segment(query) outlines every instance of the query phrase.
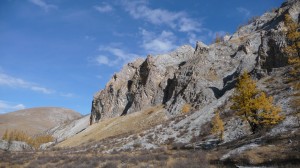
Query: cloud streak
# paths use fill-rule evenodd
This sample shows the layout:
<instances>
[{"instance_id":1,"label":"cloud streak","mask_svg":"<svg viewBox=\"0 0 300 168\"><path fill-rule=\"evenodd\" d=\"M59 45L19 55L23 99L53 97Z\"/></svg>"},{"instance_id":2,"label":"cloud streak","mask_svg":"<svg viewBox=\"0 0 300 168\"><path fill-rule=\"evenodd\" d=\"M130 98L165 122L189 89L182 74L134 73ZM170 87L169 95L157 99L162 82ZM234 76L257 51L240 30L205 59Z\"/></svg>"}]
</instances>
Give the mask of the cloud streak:
<instances>
[{"instance_id":1,"label":"cloud streak","mask_svg":"<svg viewBox=\"0 0 300 168\"><path fill-rule=\"evenodd\" d=\"M209 39L210 37L206 32L212 32L208 29L203 27L202 20L196 19L191 17L184 11L171 11L166 9L158 8L150 8L148 2L144 0L137 1L123 0L121 3L124 9L132 18L142 20L151 24L155 26L159 26L163 28L159 33L148 32L144 30L142 32L142 42L141 46L145 49L146 52L155 53L170 51L176 47L176 40L174 40L178 34L185 34L186 38L186 42L194 45L198 40Z\"/></svg>"},{"instance_id":2,"label":"cloud streak","mask_svg":"<svg viewBox=\"0 0 300 168\"><path fill-rule=\"evenodd\" d=\"M5 86L18 88L22 88L27 89L38 92L45 94L49 94L54 93L54 91L45 87L43 87L37 84L30 82L24 80L19 78L13 77L9 75L2 73L0 73L0 85Z\"/></svg>"},{"instance_id":3,"label":"cloud streak","mask_svg":"<svg viewBox=\"0 0 300 168\"><path fill-rule=\"evenodd\" d=\"M48 95L51 94L55 94L61 96L61 97L74 98L76 97L76 95L72 93L57 92L57 91L50 89L46 87L41 86L38 84L24 80L24 79L14 77L4 73L0 72L0 86L5 86L13 88L18 88L27 89L36 92Z\"/></svg>"},{"instance_id":4,"label":"cloud streak","mask_svg":"<svg viewBox=\"0 0 300 168\"><path fill-rule=\"evenodd\" d=\"M173 12L168 10L162 9L152 9L148 7L146 2L144 1L135 2L129 1L123 1L123 5L124 5L126 11L135 19L142 19L146 20L146 21L156 25L166 25L170 27L175 30L179 30L181 32L201 32L202 27L199 21L197 21L189 17L186 13L181 11L179 12Z\"/></svg>"},{"instance_id":5,"label":"cloud streak","mask_svg":"<svg viewBox=\"0 0 300 168\"><path fill-rule=\"evenodd\" d=\"M0 114L6 113L12 111L21 110L26 108L25 105L21 104L16 104L1 100L0 101Z\"/></svg>"},{"instance_id":6,"label":"cloud streak","mask_svg":"<svg viewBox=\"0 0 300 168\"><path fill-rule=\"evenodd\" d=\"M57 9L57 6L47 3L43 0L30 0L28 1L35 5L41 8L45 11L47 12L48 11L52 9Z\"/></svg>"},{"instance_id":7,"label":"cloud streak","mask_svg":"<svg viewBox=\"0 0 300 168\"><path fill-rule=\"evenodd\" d=\"M244 17L245 18L246 18L250 17L251 13L248 9L242 7L238 7L237 10L240 14L241 13Z\"/></svg>"},{"instance_id":8,"label":"cloud streak","mask_svg":"<svg viewBox=\"0 0 300 168\"><path fill-rule=\"evenodd\" d=\"M111 5L104 3L103 4L98 6L94 6L94 7L98 12L103 13L107 13L113 11L113 9Z\"/></svg>"},{"instance_id":9,"label":"cloud streak","mask_svg":"<svg viewBox=\"0 0 300 168\"><path fill-rule=\"evenodd\" d=\"M113 46L107 45L109 46L100 46L98 49L98 50L103 53L99 55L95 58L95 61L98 63L96 64L110 66L121 65L128 62L132 61L137 58L140 57L136 54L130 53L125 51L125 50L120 47Z\"/></svg>"},{"instance_id":10,"label":"cloud streak","mask_svg":"<svg viewBox=\"0 0 300 168\"><path fill-rule=\"evenodd\" d=\"M176 39L176 37L172 32L168 31L163 31L158 35L152 32L148 31L144 29L141 29L141 32L143 39L142 47L148 52L152 53L150 54L155 54L164 53L176 48L177 46L175 45Z\"/></svg>"}]
</instances>

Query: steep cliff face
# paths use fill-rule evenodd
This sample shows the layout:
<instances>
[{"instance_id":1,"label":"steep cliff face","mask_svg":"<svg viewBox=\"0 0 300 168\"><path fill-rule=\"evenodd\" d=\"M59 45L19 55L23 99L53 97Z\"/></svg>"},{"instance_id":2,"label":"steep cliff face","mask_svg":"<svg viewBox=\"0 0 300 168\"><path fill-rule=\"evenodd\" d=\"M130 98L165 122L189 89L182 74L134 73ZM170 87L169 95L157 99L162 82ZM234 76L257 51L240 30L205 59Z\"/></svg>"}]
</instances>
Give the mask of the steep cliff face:
<instances>
[{"instance_id":1,"label":"steep cliff face","mask_svg":"<svg viewBox=\"0 0 300 168\"><path fill-rule=\"evenodd\" d=\"M101 118L113 117L128 114L139 110L143 108L167 102L172 96L170 86L166 86L171 84L175 74L185 62L193 57L194 49L190 46L182 46L175 51L169 54L161 55L154 57L149 55L145 60L139 59L132 63L127 64L119 73L115 74L111 80L107 84L104 90L99 92L94 96L91 119L95 122Z\"/></svg>"},{"instance_id":2,"label":"steep cliff face","mask_svg":"<svg viewBox=\"0 0 300 168\"><path fill-rule=\"evenodd\" d=\"M287 58L284 53L283 49L286 44L283 20L285 14L289 13L295 21L299 21L300 1L294 0L290 0L274 11L268 12L249 24L240 28L236 33L230 36L225 36L224 41L207 46L201 42L197 42L195 49L186 45L179 48L175 51L168 54L153 56L148 56L145 60L139 59L132 63L127 64L119 73L115 74L107 84L105 89L95 94L92 105L91 122L97 121L102 118L107 118L124 115L135 112L147 107L161 104L165 105L169 115L176 115L181 112L182 108L185 104L191 105L191 110L199 110L215 100L220 99L225 93L234 88L236 78L241 72L246 70L259 78L272 72L275 68L279 68L287 64Z\"/></svg>"}]
</instances>

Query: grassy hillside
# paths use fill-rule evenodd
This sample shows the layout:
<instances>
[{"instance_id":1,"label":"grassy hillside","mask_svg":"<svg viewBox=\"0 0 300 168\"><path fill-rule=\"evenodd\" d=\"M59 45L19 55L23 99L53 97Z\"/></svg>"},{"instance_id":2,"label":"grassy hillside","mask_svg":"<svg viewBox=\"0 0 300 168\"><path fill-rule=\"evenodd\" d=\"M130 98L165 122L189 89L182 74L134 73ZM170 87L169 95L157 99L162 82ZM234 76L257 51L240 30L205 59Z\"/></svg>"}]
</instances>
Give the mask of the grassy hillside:
<instances>
[{"instance_id":1,"label":"grassy hillside","mask_svg":"<svg viewBox=\"0 0 300 168\"><path fill-rule=\"evenodd\" d=\"M92 125L82 132L64 141L57 145L59 147L71 147L80 145L88 142L97 141L110 137L113 137L119 135L126 134L130 133L131 134L137 133L141 131L163 122L167 119L167 117L162 106L155 106L157 107L152 107L145 110L121 117L117 117L104 120Z\"/></svg>"}]
</instances>

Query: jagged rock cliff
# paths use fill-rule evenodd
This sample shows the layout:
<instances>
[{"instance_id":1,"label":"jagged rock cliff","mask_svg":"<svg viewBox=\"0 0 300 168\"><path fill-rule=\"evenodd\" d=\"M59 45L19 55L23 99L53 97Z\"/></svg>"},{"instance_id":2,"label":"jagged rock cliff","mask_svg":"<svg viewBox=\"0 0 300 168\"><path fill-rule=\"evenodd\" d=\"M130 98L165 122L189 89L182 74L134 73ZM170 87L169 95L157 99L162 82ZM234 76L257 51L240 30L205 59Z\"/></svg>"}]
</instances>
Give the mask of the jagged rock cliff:
<instances>
[{"instance_id":1,"label":"jagged rock cliff","mask_svg":"<svg viewBox=\"0 0 300 168\"><path fill-rule=\"evenodd\" d=\"M203 108L214 101L220 99L225 93L234 88L236 78L242 71L246 71L250 72L258 78L263 77L275 69L287 65L287 58L282 50L286 44L285 36L283 32L286 29L283 24L284 14L289 13L295 21L299 21L300 1L296 0L290 0L282 5L279 9L266 13L249 24L240 28L237 32L230 36L225 36L224 41L207 46L201 42L197 42L196 48L186 45L179 48L175 51L168 54L153 56L147 56L146 60L140 59L128 64L118 73L113 76L104 89L94 95L92 106L91 117L92 122L97 121L102 118L106 118L124 115L135 112L147 107L161 104L165 105L169 115L176 115L181 112L182 108L185 104L191 104L191 110L198 110Z\"/></svg>"}]
</instances>

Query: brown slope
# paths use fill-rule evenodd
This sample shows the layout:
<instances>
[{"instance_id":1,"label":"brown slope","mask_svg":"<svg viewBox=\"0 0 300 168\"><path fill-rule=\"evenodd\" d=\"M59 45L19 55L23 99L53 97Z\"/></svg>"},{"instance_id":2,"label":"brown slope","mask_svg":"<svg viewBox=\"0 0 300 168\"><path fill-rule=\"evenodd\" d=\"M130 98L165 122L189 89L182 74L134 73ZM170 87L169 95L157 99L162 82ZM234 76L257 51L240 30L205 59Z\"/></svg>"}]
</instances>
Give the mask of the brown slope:
<instances>
[{"instance_id":1,"label":"brown slope","mask_svg":"<svg viewBox=\"0 0 300 168\"><path fill-rule=\"evenodd\" d=\"M11 130L21 130L26 132L30 135L32 135L40 133L57 125L66 122L71 121L80 117L82 116L79 113L69 109L64 108L52 107L41 107L37 108L33 108L21 110L0 115L0 136L1 138L6 129Z\"/></svg>"},{"instance_id":2,"label":"brown slope","mask_svg":"<svg viewBox=\"0 0 300 168\"><path fill-rule=\"evenodd\" d=\"M143 131L160 124L164 123L167 119L166 113L164 112L165 110L162 105L158 105L160 106L151 107L136 113L129 114L125 116L119 117L110 118L101 120L101 122L94 124L83 131L69 138L62 142L57 145L59 147L71 147L78 146L85 143L89 143L95 141L99 141L111 137L134 134Z\"/></svg>"}]
</instances>

